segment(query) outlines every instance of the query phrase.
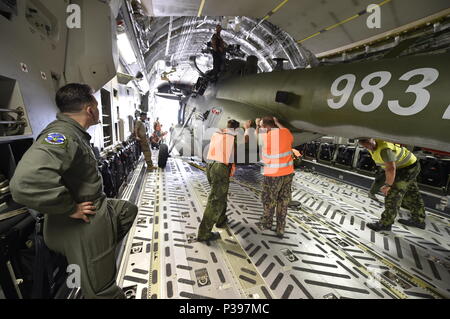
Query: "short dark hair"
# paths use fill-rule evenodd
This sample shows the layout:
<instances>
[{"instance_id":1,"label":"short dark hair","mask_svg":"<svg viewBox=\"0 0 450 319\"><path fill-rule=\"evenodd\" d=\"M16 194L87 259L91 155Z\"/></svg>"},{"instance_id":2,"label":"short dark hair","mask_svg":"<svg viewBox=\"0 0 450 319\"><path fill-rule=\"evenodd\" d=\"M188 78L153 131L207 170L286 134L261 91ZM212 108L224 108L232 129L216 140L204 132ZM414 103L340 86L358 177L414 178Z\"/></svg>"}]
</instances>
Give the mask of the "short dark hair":
<instances>
[{"instance_id":1,"label":"short dark hair","mask_svg":"<svg viewBox=\"0 0 450 319\"><path fill-rule=\"evenodd\" d=\"M358 137L358 142L368 142L372 139L371 138L367 137L360 137L359 139Z\"/></svg>"},{"instance_id":2,"label":"short dark hair","mask_svg":"<svg viewBox=\"0 0 450 319\"><path fill-rule=\"evenodd\" d=\"M227 128L236 129L240 127L240 123L237 121L233 119L232 119L227 122Z\"/></svg>"},{"instance_id":3,"label":"short dark hair","mask_svg":"<svg viewBox=\"0 0 450 319\"><path fill-rule=\"evenodd\" d=\"M262 118L263 125L268 126L272 128L276 126L274 121L273 118L274 117L267 116Z\"/></svg>"},{"instance_id":4,"label":"short dark hair","mask_svg":"<svg viewBox=\"0 0 450 319\"><path fill-rule=\"evenodd\" d=\"M76 83L71 83L62 87L57 91L55 99L56 104L60 111L64 113L76 113L81 111L86 104L96 103L96 99L93 95L93 89L89 85Z\"/></svg>"},{"instance_id":5,"label":"short dark hair","mask_svg":"<svg viewBox=\"0 0 450 319\"><path fill-rule=\"evenodd\" d=\"M251 119L250 121L249 119L250 125L250 127L256 129L257 126L255 120Z\"/></svg>"},{"instance_id":6,"label":"short dark hair","mask_svg":"<svg viewBox=\"0 0 450 319\"><path fill-rule=\"evenodd\" d=\"M141 111L140 116L147 116L147 113L146 112L142 112Z\"/></svg>"}]
</instances>

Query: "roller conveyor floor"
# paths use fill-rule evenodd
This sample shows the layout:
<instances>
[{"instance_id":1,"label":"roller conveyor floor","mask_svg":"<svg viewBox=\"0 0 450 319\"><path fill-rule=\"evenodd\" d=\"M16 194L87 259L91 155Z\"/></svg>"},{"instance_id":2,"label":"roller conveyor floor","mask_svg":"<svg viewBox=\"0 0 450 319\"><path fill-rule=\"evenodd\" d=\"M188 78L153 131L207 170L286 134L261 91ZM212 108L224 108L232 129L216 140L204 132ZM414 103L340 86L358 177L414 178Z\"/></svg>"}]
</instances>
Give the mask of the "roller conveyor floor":
<instances>
[{"instance_id":1,"label":"roller conveyor floor","mask_svg":"<svg viewBox=\"0 0 450 319\"><path fill-rule=\"evenodd\" d=\"M297 171L293 185L292 204L289 209L285 237L279 240L274 231L260 229L257 225L263 210L260 198L261 178L258 166L239 167L230 185L227 214L230 221L227 229L218 229L222 239L208 244L196 242L196 235L209 192L209 186L201 163L181 158L170 158L165 169L146 174L139 200L140 210L126 243L118 280L129 298L145 299L150 298L253 298L257 299L272 298L322 298L382 298L386 299L425 298L450 298L450 219L428 212L426 231L395 224L390 232L374 233L365 224L379 219L384 205L368 198L366 191L314 173ZM398 218L408 216L403 210Z\"/></svg>"}]
</instances>

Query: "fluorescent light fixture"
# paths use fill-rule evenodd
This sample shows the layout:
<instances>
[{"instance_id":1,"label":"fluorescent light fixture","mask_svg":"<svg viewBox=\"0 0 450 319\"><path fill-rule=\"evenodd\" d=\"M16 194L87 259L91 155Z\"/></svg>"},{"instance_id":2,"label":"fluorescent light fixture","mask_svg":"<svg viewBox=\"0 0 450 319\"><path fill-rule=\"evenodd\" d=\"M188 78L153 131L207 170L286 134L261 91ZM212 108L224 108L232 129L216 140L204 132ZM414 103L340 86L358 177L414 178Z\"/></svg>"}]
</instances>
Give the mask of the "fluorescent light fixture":
<instances>
[{"instance_id":1,"label":"fluorescent light fixture","mask_svg":"<svg viewBox=\"0 0 450 319\"><path fill-rule=\"evenodd\" d=\"M141 89L145 94L150 89L148 81L146 76L144 74L143 80L141 81L139 81L138 85L139 85Z\"/></svg>"},{"instance_id":2,"label":"fluorescent light fixture","mask_svg":"<svg viewBox=\"0 0 450 319\"><path fill-rule=\"evenodd\" d=\"M126 32L122 33L117 36L118 40L118 45L120 53L120 54L127 64L129 65L137 62L137 60L127 34L125 33Z\"/></svg>"}]
</instances>

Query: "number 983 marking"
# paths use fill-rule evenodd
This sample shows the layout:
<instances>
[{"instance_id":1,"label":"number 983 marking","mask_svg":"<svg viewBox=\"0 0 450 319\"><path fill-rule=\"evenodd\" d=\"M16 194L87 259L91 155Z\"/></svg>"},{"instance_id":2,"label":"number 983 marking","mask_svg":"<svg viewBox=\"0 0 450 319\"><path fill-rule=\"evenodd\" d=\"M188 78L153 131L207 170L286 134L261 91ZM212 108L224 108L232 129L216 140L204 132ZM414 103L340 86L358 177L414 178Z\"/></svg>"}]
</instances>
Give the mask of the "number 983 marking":
<instances>
[{"instance_id":1,"label":"number 983 marking","mask_svg":"<svg viewBox=\"0 0 450 319\"><path fill-rule=\"evenodd\" d=\"M431 97L429 91L425 89L435 82L439 76L439 71L433 68L421 68L413 70L402 75L398 80L407 81L420 74L423 78L419 83L411 85L406 89L406 93L413 93L417 97L412 105L400 105L399 100L389 100L387 106L395 114L402 116L408 116L416 114L425 109L429 102ZM392 77L391 73L387 71L379 71L367 75L361 82L362 89L355 93L353 100L353 104L356 109L362 112L371 112L377 109L381 105L384 98L384 93L382 89L389 83ZM346 74L337 78L333 83L331 87L331 93L334 97L327 100L328 106L333 109L340 109L348 102L356 83L356 76L353 74ZM372 100L367 104L363 102L363 97L367 95L372 95ZM443 119L450 119L450 104L443 116ZM341 90L339 87L344 81L345 85Z\"/></svg>"}]
</instances>

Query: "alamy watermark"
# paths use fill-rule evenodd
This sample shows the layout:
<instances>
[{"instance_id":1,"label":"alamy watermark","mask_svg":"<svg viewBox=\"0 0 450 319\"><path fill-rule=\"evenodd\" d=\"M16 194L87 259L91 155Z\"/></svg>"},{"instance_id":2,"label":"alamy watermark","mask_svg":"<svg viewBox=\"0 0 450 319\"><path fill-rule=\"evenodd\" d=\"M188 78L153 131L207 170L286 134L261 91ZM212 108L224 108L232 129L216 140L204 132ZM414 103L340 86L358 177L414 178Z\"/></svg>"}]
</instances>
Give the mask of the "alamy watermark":
<instances>
[{"instance_id":1,"label":"alamy watermark","mask_svg":"<svg viewBox=\"0 0 450 319\"><path fill-rule=\"evenodd\" d=\"M80 29L81 27L81 9L79 5L75 4L71 4L67 6L66 11L69 14L66 20L66 24L69 29Z\"/></svg>"},{"instance_id":2,"label":"alamy watermark","mask_svg":"<svg viewBox=\"0 0 450 319\"><path fill-rule=\"evenodd\" d=\"M366 21L367 27L370 29L377 29L381 28L381 9L379 5L375 4L369 4L366 10L370 14Z\"/></svg>"},{"instance_id":3,"label":"alamy watermark","mask_svg":"<svg viewBox=\"0 0 450 319\"><path fill-rule=\"evenodd\" d=\"M236 138L231 141L227 139L220 142L224 144L216 145L217 149L227 149L232 148L231 157L227 159L229 163L243 164L256 163L260 161L263 148L263 137L264 129L260 129L258 136L254 128L250 128L244 131L243 127L236 129L226 129L227 133L232 135ZM194 155L204 159L207 159L211 139L214 133L221 132L221 130L216 128L207 128L204 132L200 132L184 130L182 135L180 136L175 133L175 137L176 149L182 154L188 156ZM270 144L271 153L278 154L281 147L278 135L270 135L271 139L264 142ZM228 145L230 142L237 145Z\"/></svg>"},{"instance_id":4,"label":"alamy watermark","mask_svg":"<svg viewBox=\"0 0 450 319\"><path fill-rule=\"evenodd\" d=\"M69 289L72 289L76 288L81 287L81 269L79 265L75 264L71 264L67 266L66 271L68 273L68 277L66 279L66 284Z\"/></svg>"}]
</instances>

